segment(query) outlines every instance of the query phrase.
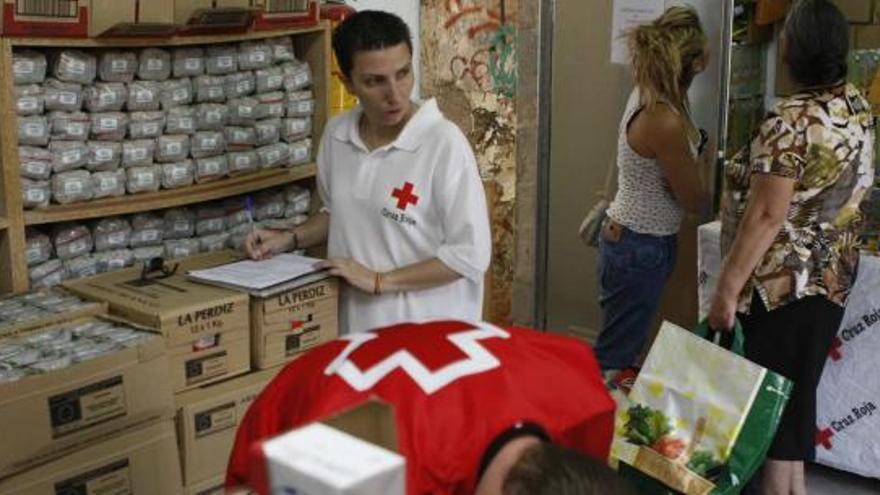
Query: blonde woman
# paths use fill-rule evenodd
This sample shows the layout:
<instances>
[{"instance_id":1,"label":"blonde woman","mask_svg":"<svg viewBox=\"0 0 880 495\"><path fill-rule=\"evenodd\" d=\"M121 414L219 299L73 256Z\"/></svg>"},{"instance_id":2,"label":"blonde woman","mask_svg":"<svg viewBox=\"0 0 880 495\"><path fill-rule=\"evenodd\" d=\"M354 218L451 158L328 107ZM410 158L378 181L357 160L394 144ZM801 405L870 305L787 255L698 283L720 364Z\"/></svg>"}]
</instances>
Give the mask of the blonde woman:
<instances>
[{"instance_id":1,"label":"blonde woman","mask_svg":"<svg viewBox=\"0 0 880 495\"><path fill-rule=\"evenodd\" d=\"M707 157L705 133L699 130L691 119L687 93L693 79L705 69L709 59L706 37L697 14L692 8L677 6L668 9L652 23L635 28L628 35L632 70L636 86L629 99L620 124L617 161L618 175L618 191L608 210L608 219L602 229L598 275L603 324L595 349L603 370L613 379L618 371L633 366L643 347L663 289L674 267L677 247L676 235L685 212L701 212L707 204L707 196L703 176Z\"/></svg>"}]
</instances>

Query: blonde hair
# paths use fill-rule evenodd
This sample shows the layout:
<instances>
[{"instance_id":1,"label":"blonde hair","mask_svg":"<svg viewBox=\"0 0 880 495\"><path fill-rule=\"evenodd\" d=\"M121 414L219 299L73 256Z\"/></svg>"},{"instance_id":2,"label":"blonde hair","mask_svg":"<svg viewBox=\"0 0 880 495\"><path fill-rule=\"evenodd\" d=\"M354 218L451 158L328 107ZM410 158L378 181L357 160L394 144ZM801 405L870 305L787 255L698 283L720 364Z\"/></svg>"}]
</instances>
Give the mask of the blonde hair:
<instances>
[{"instance_id":1,"label":"blonde hair","mask_svg":"<svg viewBox=\"0 0 880 495\"><path fill-rule=\"evenodd\" d=\"M696 11L692 7L674 6L667 9L659 18L648 24L638 26L627 32L627 38L634 81L640 90L642 103L648 109L653 108L660 101L668 102L690 122L687 100L687 87L695 75L693 62L702 55L707 39Z\"/></svg>"}]
</instances>

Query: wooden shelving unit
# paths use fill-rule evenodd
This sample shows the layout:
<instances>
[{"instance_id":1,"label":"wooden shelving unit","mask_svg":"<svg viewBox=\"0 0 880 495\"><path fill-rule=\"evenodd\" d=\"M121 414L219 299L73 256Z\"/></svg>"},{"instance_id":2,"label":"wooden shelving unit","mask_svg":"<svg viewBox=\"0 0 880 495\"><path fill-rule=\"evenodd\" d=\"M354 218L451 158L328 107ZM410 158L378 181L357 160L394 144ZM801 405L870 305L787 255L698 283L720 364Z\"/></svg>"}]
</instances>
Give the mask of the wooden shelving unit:
<instances>
[{"instance_id":1,"label":"wooden shelving unit","mask_svg":"<svg viewBox=\"0 0 880 495\"><path fill-rule=\"evenodd\" d=\"M313 92L317 103L313 120L313 140L316 144L330 115L329 89L331 62L331 32L329 23L323 22L316 27L299 29L222 35L174 37L167 39L144 38L92 39L36 38L0 38L0 294L24 292L29 289L28 270L25 257L25 227L75 220L82 220L161 209L225 198L312 178L316 175L316 166L312 164L288 168L267 170L189 187L64 205L52 205L46 209L24 211L22 204L12 72L12 52L17 48L81 48L85 49L158 47L171 48L178 46L219 44L286 36L292 36L297 57L310 65L313 75Z\"/></svg>"}]
</instances>

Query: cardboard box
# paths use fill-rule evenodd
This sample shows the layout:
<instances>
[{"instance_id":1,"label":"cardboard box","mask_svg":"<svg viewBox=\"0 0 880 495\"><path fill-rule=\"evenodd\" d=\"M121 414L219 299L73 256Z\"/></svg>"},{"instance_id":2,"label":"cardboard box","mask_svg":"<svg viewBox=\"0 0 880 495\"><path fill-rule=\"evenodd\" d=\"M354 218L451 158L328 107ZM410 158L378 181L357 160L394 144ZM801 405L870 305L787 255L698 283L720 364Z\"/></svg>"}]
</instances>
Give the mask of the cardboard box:
<instances>
[{"instance_id":1,"label":"cardboard box","mask_svg":"<svg viewBox=\"0 0 880 495\"><path fill-rule=\"evenodd\" d=\"M304 352L338 337L338 311L339 283L336 278L329 278L303 287L284 292L269 298L251 298L251 323L252 357L254 368L263 369L279 365L292 360Z\"/></svg>"},{"instance_id":2,"label":"cardboard box","mask_svg":"<svg viewBox=\"0 0 880 495\"><path fill-rule=\"evenodd\" d=\"M0 33L7 36L60 37L88 37L89 9L89 0L47 0L43 1L23 0L2 0L2 10L0 10Z\"/></svg>"},{"instance_id":3,"label":"cardboard box","mask_svg":"<svg viewBox=\"0 0 880 495\"><path fill-rule=\"evenodd\" d=\"M172 495L182 493L180 468L176 458L176 446L173 425L170 419L134 430L128 430L117 436L108 438L60 459L0 482L0 495L73 495L152 494Z\"/></svg>"},{"instance_id":4,"label":"cardboard box","mask_svg":"<svg viewBox=\"0 0 880 495\"><path fill-rule=\"evenodd\" d=\"M405 459L398 454L393 410L389 405L376 401L371 401L324 422L312 424L281 435L262 443L261 447L266 457L269 481L272 493L318 493L330 495L366 495L370 494L403 495L405 491Z\"/></svg>"},{"instance_id":5,"label":"cardboard box","mask_svg":"<svg viewBox=\"0 0 880 495\"><path fill-rule=\"evenodd\" d=\"M855 26L854 47L857 49L876 49L880 48L880 26L874 25L867 26Z\"/></svg>"},{"instance_id":6,"label":"cardboard box","mask_svg":"<svg viewBox=\"0 0 880 495\"><path fill-rule=\"evenodd\" d=\"M141 280L140 269L108 273L84 280L67 283L66 287L73 292L91 300L106 301L112 314L141 325L158 330L165 338L169 352L173 392L178 392L247 372L250 368L249 355L250 342L248 298L247 294L189 281L184 275L174 275L166 278Z\"/></svg>"},{"instance_id":7,"label":"cardboard box","mask_svg":"<svg viewBox=\"0 0 880 495\"><path fill-rule=\"evenodd\" d=\"M190 485L184 486L184 495L227 495L225 488L225 474L219 475L201 482Z\"/></svg>"},{"instance_id":8,"label":"cardboard box","mask_svg":"<svg viewBox=\"0 0 880 495\"><path fill-rule=\"evenodd\" d=\"M184 482L189 487L196 485L204 488L203 482L220 477L222 484L222 478L225 473L238 426L250 405L272 378L279 372L281 368L275 368L231 379L220 383L179 394L176 398L178 408L177 423Z\"/></svg>"},{"instance_id":9,"label":"cardboard box","mask_svg":"<svg viewBox=\"0 0 880 495\"><path fill-rule=\"evenodd\" d=\"M119 23L165 23L170 24L174 23L174 16L175 0L91 0L89 27L89 36L96 37Z\"/></svg>"},{"instance_id":10,"label":"cardboard box","mask_svg":"<svg viewBox=\"0 0 880 495\"><path fill-rule=\"evenodd\" d=\"M102 302L86 301L86 305L79 309L49 316L44 318L12 324L7 324L4 322L0 322L0 337L16 334L32 329L40 328L89 316L93 316L106 315L108 310L107 304ZM67 292L59 288L55 288L53 292Z\"/></svg>"},{"instance_id":11,"label":"cardboard box","mask_svg":"<svg viewBox=\"0 0 880 495\"><path fill-rule=\"evenodd\" d=\"M176 0L173 11L174 13L174 22L178 24L186 24L195 11L202 9L221 8L249 8L253 7L253 0Z\"/></svg>"},{"instance_id":12,"label":"cardboard box","mask_svg":"<svg viewBox=\"0 0 880 495\"><path fill-rule=\"evenodd\" d=\"M872 22L874 10L874 0L832 0L841 11L850 23L861 24L868 24Z\"/></svg>"},{"instance_id":13,"label":"cardboard box","mask_svg":"<svg viewBox=\"0 0 880 495\"><path fill-rule=\"evenodd\" d=\"M0 478L62 456L102 436L136 425L173 417L174 408L168 376L169 364L163 340L158 335L139 346L119 351L76 364L64 369L0 384L0 424L4 424L0 452ZM17 335L26 335L92 319L84 318L44 329L26 331Z\"/></svg>"},{"instance_id":14,"label":"cardboard box","mask_svg":"<svg viewBox=\"0 0 880 495\"><path fill-rule=\"evenodd\" d=\"M320 13L318 2L314 0L260 0L261 9L257 13L254 25L257 31L270 31L280 29L298 27L307 27L317 25L320 20Z\"/></svg>"}]
</instances>

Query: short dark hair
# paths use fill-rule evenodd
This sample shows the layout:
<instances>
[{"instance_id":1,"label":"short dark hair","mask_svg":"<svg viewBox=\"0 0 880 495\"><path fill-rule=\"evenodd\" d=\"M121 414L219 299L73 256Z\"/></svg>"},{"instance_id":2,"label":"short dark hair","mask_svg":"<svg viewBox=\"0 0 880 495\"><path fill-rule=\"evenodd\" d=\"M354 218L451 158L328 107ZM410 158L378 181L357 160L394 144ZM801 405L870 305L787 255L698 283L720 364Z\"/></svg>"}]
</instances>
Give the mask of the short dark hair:
<instances>
[{"instance_id":1,"label":"short dark hair","mask_svg":"<svg viewBox=\"0 0 880 495\"><path fill-rule=\"evenodd\" d=\"M358 52L376 50L393 47L401 43L406 43L411 55L413 50L410 30L404 21L399 17L393 14L381 11L366 10L358 12L344 20L335 30L333 37L333 47L340 69L345 77L350 79L353 66L354 55Z\"/></svg>"},{"instance_id":2,"label":"short dark hair","mask_svg":"<svg viewBox=\"0 0 880 495\"><path fill-rule=\"evenodd\" d=\"M527 449L509 471L502 488L502 495L637 495L635 489L609 467L603 463L580 454L572 450L547 442L542 442Z\"/></svg>"},{"instance_id":3,"label":"short dark hair","mask_svg":"<svg viewBox=\"0 0 880 495\"><path fill-rule=\"evenodd\" d=\"M792 8L785 25L784 34L787 45L784 59L794 80L805 86L825 86L833 84L846 78L849 46L849 27L846 19L837 6L827 0L798 0Z\"/></svg>"}]
</instances>

